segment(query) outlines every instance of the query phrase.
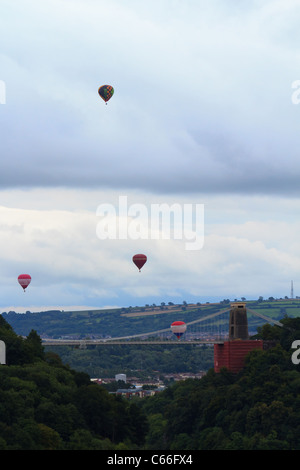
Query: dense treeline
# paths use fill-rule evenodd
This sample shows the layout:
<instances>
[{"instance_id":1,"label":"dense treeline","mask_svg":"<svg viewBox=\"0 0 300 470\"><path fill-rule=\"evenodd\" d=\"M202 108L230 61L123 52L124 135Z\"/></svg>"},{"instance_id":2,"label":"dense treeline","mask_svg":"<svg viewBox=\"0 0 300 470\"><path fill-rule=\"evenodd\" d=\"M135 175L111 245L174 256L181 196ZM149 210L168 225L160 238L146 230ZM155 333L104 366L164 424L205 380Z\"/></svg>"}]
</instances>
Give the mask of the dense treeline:
<instances>
[{"instance_id":1,"label":"dense treeline","mask_svg":"<svg viewBox=\"0 0 300 470\"><path fill-rule=\"evenodd\" d=\"M113 377L119 373L124 373L129 377L135 376L139 378L154 377L162 377L166 374L171 373L181 373L185 372L194 373L201 371L206 371L213 366L213 349L212 345L208 346L183 345L177 346L155 345L148 344L143 346L126 344L127 345L118 345L88 346L84 349L77 348L66 346L48 346L44 348L59 354L63 363L78 371L84 371L94 378L102 378Z\"/></svg>"},{"instance_id":2,"label":"dense treeline","mask_svg":"<svg viewBox=\"0 0 300 470\"><path fill-rule=\"evenodd\" d=\"M146 418L137 405L109 394L104 388L91 383L88 374L76 372L63 365L59 357L53 354L45 354L39 337L33 330L25 340L16 334L0 315L0 339L6 343L7 351L7 365L0 365L0 450L25 450L65 449L69 450L90 449L133 449L143 445L147 428Z\"/></svg>"},{"instance_id":3,"label":"dense treeline","mask_svg":"<svg viewBox=\"0 0 300 470\"><path fill-rule=\"evenodd\" d=\"M102 387L91 383L88 374L69 369L56 354L45 353L39 336L33 330L25 340L17 335L0 315L0 339L6 342L8 365L0 365L0 449L148 449L152 450L253 449L300 449L300 382L299 365L293 365L291 345L295 339L300 339L300 319L283 319L286 329L265 325L259 332L259 336L270 342L270 349L252 351L247 358L245 367L237 376L224 369L218 375L211 368L202 379L179 382L154 397L133 401L122 399L110 394Z\"/></svg>"},{"instance_id":4,"label":"dense treeline","mask_svg":"<svg viewBox=\"0 0 300 470\"><path fill-rule=\"evenodd\" d=\"M268 450L278 449L291 450L300 450L300 380L299 365L294 365L291 359L292 352L291 345L295 339L300 339L300 319L286 319L283 320L287 328L281 329L275 326L266 325L260 329L259 337L269 341L277 341L276 345L267 350L255 350L249 354L245 368L237 376L224 369L218 375L211 369L201 380L189 380L177 383L162 393L143 402L143 410L147 414L150 427L146 437L146 445L148 449L193 450L215 449Z\"/></svg>"}]
</instances>

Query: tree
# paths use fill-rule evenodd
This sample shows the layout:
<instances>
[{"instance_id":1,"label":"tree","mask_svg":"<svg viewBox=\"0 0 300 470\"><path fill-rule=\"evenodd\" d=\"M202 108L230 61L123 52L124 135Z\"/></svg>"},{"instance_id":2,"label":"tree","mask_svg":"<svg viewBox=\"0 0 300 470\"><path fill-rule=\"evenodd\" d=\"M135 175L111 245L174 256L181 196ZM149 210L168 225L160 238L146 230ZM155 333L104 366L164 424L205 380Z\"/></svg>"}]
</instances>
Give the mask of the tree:
<instances>
[{"instance_id":1,"label":"tree","mask_svg":"<svg viewBox=\"0 0 300 470\"><path fill-rule=\"evenodd\" d=\"M101 439L95 438L89 430L85 429L78 429L71 436L67 446L68 450L110 450L114 449L114 446L109 439Z\"/></svg>"},{"instance_id":2,"label":"tree","mask_svg":"<svg viewBox=\"0 0 300 470\"><path fill-rule=\"evenodd\" d=\"M40 359L44 359L45 357L44 352L44 348L42 345L42 341L40 337L35 330L31 330L31 331L25 340L24 345L28 355L28 360L30 357L30 362L31 362L39 358Z\"/></svg>"},{"instance_id":3,"label":"tree","mask_svg":"<svg viewBox=\"0 0 300 470\"><path fill-rule=\"evenodd\" d=\"M226 437L222 428L216 427L212 427L214 428L208 428L204 431L201 433L201 437L200 437L198 450L221 450L225 448L227 444L228 440Z\"/></svg>"},{"instance_id":4,"label":"tree","mask_svg":"<svg viewBox=\"0 0 300 470\"><path fill-rule=\"evenodd\" d=\"M262 326L257 328L258 334L257 336L264 340L278 340L280 337L280 332L278 327L274 328L273 326L268 323Z\"/></svg>"},{"instance_id":5,"label":"tree","mask_svg":"<svg viewBox=\"0 0 300 470\"><path fill-rule=\"evenodd\" d=\"M145 441L146 432L148 431L148 424L146 416L137 406L135 403L130 403L127 412L128 417L127 422L129 430L129 434L128 436L131 441L136 445L141 446Z\"/></svg>"},{"instance_id":6,"label":"tree","mask_svg":"<svg viewBox=\"0 0 300 470\"><path fill-rule=\"evenodd\" d=\"M167 420L163 417L162 413L155 413L148 416L149 429L146 438L146 448L150 450L161 450L166 449L166 430Z\"/></svg>"},{"instance_id":7,"label":"tree","mask_svg":"<svg viewBox=\"0 0 300 470\"><path fill-rule=\"evenodd\" d=\"M103 387L93 384L87 386L83 386L78 389L75 395L75 402L78 409L84 418L87 425L91 431L104 438L106 437L110 439L113 437L113 426L112 403L113 399Z\"/></svg>"},{"instance_id":8,"label":"tree","mask_svg":"<svg viewBox=\"0 0 300 470\"><path fill-rule=\"evenodd\" d=\"M42 450L56 450L63 449L63 442L58 432L47 426L42 423L38 423L37 426L39 431L38 440L39 445Z\"/></svg>"}]
</instances>

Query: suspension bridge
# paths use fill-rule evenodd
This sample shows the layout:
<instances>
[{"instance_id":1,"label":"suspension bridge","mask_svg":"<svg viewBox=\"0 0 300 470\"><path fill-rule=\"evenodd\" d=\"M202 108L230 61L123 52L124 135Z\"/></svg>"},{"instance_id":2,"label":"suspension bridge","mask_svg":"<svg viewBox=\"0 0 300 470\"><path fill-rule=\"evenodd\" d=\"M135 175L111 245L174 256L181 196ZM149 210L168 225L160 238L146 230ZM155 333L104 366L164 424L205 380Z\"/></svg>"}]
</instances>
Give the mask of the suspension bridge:
<instances>
[{"instance_id":1,"label":"suspension bridge","mask_svg":"<svg viewBox=\"0 0 300 470\"><path fill-rule=\"evenodd\" d=\"M234 307L243 307L246 312L247 332L246 334L248 338L248 326L249 328L249 333L253 335L256 334L257 327L267 322L281 327L285 326L282 323L252 309L246 307L244 303L232 303L230 307L226 308L214 313L206 315L202 315L197 319L190 322L186 322L187 329L183 337L177 339L171 331L170 326L159 330L112 338L88 339L43 339L41 343L45 346L78 346L82 347L92 345L96 346L100 345L105 346L116 344L120 345L129 344L146 345L165 344L169 345L218 344L222 344L230 339L230 330L233 326L230 326L230 313ZM245 337L240 339L247 339Z\"/></svg>"}]
</instances>

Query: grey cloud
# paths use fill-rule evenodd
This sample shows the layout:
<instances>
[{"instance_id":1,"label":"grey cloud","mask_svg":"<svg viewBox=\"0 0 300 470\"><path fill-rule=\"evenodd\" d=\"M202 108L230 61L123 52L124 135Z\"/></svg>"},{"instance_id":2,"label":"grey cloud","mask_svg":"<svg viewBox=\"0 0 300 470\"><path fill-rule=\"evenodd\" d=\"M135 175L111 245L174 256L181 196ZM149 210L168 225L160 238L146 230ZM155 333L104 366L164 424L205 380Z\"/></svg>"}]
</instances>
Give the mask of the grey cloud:
<instances>
[{"instance_id":1,"label":"grey cloud","mask_svg":"<svg viewBox=\"0 0 300 470\"><path fill-rule=\"evenodd\" d=\"M280 20L282 14L286 21L299 15L297 8L287 8L282 1L276 4L251 2L246 9L216 1L205 7L193 2L188 7L172 2L172 9L145 7L137 10L133 1L127 7L116 1L106 6L107 22L99 22L104 4L96 8L93 2L71 2L62 10L60 18L55 14L57 3L47 17L45 7L27 2L28 11L23 11L24 17L11 6L3 31L8 37L5 48L5 55L0 58L1 70L7 86L7 104L2 106L0 188L19 187L137 188L155 192L189 192L224 193L298 194L298 176L300 172L297 150L299 108L291 103L291 82L296 79L295 21L289 29ZM115 87L115 95L107 107L97 95L97 87L109 80Z\"/></svg>"}]
</instances>

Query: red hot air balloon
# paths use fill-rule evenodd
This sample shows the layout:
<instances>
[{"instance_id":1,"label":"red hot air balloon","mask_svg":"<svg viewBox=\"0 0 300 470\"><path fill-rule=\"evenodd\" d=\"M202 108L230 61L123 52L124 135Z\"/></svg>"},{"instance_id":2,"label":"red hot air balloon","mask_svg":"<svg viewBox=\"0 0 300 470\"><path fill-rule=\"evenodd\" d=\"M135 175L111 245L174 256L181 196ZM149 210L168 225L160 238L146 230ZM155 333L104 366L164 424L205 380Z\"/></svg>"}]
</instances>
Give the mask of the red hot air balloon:
<instances>
[{"instance_id":1,"label":"red hot air balloon","mask_svg":"<svg viewBox=\"0 0 300 470\"><path fill-rule=\"evenodd\" d=\"M147 256L143 254L135 254L132 259L135 265L138 267L139 271L140 271L143 266L146 262L147 260Z\"/></svg>"},{"instance_id":2,"label":"red hot air balloon","mask_svg":"<svg viewBox=\"0 0 300 470\"><path fill-rule=\"evenodd\" d=\"M171 329L172 331L178 339L183 335L186 330L186 324L182 321L176 321L171 324Z\"/></svg>"},{"instance_id":3,"label":"red hot air balloon","mask_svg":"<svg viewBox=\"0 0 300 470\"><path fill-rule=\"evenodd\" d=\"M30 283L31 281L31 276L27 274L22 274L18 276L18 281L25 293L25 290Z\"/></svg>"}]
</instances>

